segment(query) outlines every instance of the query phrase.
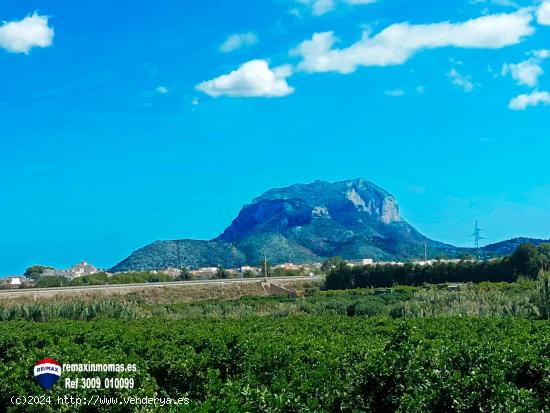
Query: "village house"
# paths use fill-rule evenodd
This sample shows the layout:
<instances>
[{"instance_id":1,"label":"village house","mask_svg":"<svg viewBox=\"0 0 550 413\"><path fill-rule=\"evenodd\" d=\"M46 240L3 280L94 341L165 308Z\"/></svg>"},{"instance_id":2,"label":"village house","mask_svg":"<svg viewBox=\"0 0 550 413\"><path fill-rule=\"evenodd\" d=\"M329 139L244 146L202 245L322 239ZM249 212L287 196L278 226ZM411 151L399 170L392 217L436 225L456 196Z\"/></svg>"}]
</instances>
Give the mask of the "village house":
<instances>
[{"instance_id":1,"label":"village house","mask_svg":"<svg viewBox=\"0 0 550 413\"><path fill-rule=\"evenodd\" d=\"M71 279L94 274L100 272L94 265L90 264L85 261L83 261L67 269L47 269L41 274L44 276L59 276Z\"/></svg>"},{"instance_id":2,"label":"village house","mask_svg":"<svg viewBox=\"0 0 550 413\"><path fill-rule=\"evenodd\" d=\"M365 259L356 260L352 260L346 261L347 264L352 267L357 266L369 266L374 264L374 260L370 258L363 258Z\"/></svg>"},{"instance_id":3,"label":"village house","mask_svg":"<svg viewBox=\"0 0 550 413\"><path fill-rule=\"evenodd\" d=\"M14 276L9 276L1 278L0 279L0 287L5 288L20 288L30 283L30 281L25 278L21 276L13 275Z\"/></svg>"},{"instance_id":4,"label":"village house","mask_svg":"<svg viewBox=\"0 0 550 413\"><path fill-rule=\"evenodd\" d=\"M164 274L169 276L173 278L176 278L181 275L182 270L175 268L165 268L167 269L155 270L149 272L152 274Z\"/></svg>"},{"instance_id":5,"label":"village house","mask_svg":"<svg viewBox=\"0 0 550 413\"><path fill-rule=\"evenodd\" d=\"M196 270L191 271L192 276L196 278L209 278L216 274L219 268L215 267L201 267L203 268L199 268Z\"/></svg>"}]
</instances>

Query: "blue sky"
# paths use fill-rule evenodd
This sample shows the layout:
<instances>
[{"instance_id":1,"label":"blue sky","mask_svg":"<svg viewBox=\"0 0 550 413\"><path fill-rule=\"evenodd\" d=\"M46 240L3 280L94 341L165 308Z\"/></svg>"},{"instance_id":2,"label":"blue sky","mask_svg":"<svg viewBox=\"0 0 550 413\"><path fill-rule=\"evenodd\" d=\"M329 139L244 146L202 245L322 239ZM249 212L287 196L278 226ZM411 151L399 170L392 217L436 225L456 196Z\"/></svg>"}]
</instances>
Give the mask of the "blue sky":
<instances>
[{"instance_id":1,"label":"blue sky","mask_svg":"<svg viewBox=\"0 0 550 413\"><path fill-rule=\"evenodd\" d=\"M475 219L479 220L489 243L519 235L550 238L550 174L547 167L550 139L550 65L550 3L501 0L422 1L386 0L303 0L227 1L81 2L53 1L3 2L0 12L0 274L18 273L36 262L63 267L84 259L103 267L112 266L135 249L157 239L193 238L208 239L220 233L245 203L270 188L320 179L329 181L365 177L396 195L404 217L429 237L459 245L469 245Z\"/></svg>"}]
</instances>

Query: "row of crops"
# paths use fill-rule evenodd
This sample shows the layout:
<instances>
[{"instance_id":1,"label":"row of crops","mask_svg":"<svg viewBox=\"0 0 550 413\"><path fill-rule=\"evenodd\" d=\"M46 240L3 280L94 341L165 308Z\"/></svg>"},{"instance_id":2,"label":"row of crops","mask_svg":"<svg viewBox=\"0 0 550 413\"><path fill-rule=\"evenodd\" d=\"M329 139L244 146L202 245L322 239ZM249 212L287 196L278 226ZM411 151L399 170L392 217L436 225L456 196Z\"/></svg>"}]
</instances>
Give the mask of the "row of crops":
<instances>
[{"instance_id":1,"label":"row of crops","mask_svg":"<svg viewBox=\"0 0 550 413\"><path fill-rule=\"evenodd\" d=\"M550 324L546 321L517 318L477 318L463 317L393 320L389 318L348 317L324 315L303 317L249 317L238 320L228 319L165 320L159 319L130 320L56 321L45 323L18 321L0 323L0 412L93 412L97 411L122 412L389 412L538 412L550 410ZM36 361L48 356L62 363L135 363L139 371L119 375L135 379L136 389L117 390L65 389L61 379L49 394L52 398L69 394L90 397L95 394L103 396L152 396L189 397L189 406L163 407L115 405L108 408L98 406L12 405L12 396L46 394L33 380L32 366ZM65 373L72 376L90 376L90 373Z\"/></svg>"}]
</instances>

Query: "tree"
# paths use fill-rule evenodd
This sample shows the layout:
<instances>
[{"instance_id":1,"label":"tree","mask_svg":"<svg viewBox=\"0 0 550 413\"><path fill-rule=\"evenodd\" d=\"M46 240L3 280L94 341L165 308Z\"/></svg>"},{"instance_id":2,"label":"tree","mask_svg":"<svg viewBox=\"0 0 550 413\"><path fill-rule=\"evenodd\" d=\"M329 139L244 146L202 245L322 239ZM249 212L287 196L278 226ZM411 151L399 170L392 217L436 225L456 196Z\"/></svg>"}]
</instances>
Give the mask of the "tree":
<instances>
[{"instance_id":1,"label":"tree","mask_svg":"<svg viewBox=\"0 0 550 413\"><path fill-rule=\"evenodd\" d=\"M216 272L215 277L217 279L225 279L229 278L230 273L222 266L219 266Z\"/></svg>"},{"instance_id":2,"label":"tree","mask_svg":"<svg viewBox=\"0 0 550 413\"><path fill-rule=\"evenodd\" d=\"M267 277L271 276L272 272L272 264L265 258L261 260L260 265L260 273L262 277Z\"/></svg>"},{"instance_id":3,"label":"tree","mask_svg":"<svg viewBox=\"0 0 550 413\"><path fill-rule=\"evenodd\" d=\"M345 260L342 257L336 256L328 259L324 261L321 267L322 270L326 272L331 271L329 270L340 268L347 265Z\"/></svg>"},{"instance_id":4,"label":"tree","mask_svg":"<svg viewBox=\"0 0 550 413\"><path fill-rule=\"evenodd\" d=\"M523 275L532 278L536 278L543 265L542 266L541 256L538 249L532 244L521 244L510 257L510 262L516 273L516 275Z\"/></svg>"},{"instance_id":5,"label":"tree","mask_svg":"<svg viewBox=\"0 0 550 413\"><path fill-rule=\"evenodd\" d=\"M538 250L542 268L545 272L550 270L550 244L546 243L544 244L539 245Z\"/></svg>"},{"instance_id":6,"label":"tree","mask_svg":"<svg viewBox=\"0 0 550 413\"><path fill-rule=\"evenodd\" d=\"M88 284L91 285L104 285L109 284L109 276L107 273L103 272L100 272L86 276Z\"/></svg>"},{"instance_id":7,"label":"tree","mask_svg":"<svg viewBox=\"0 0 550 413\"><path fill-rule=\"evenodd\" d=\"M273 269L273 270L271 274L274 277L284 277L288 276L287 272L288 271L281 267L280 267Z\"/></svg>"},{"instance_id":8,"label":"tree","mask_svg":"<svg viewBox=\"0 0 550 413\"><path fill-rule=\"evenodd\" d=\"M174 279L177 281L183 281L190 280L192 275L188 268L184 267L183 266L180 270L180 274Z\"/></svg>"},{"instance_id":9,"label":"tree","mask_svg":"<svg viewBox=\"0 0 550 413\"><path fill-rule=\"evenodd\" d=\"M39 277L36 286L40 288L59 287L67 286L70 285L70 280L64 277L58 276L42 276L44 277Z\"/></svg>"},{"instance_id":10,"label":"tree","mask_svg":"<svg viewBox=\"0 0 550 413\"><path fill-rule=\"evenodd\" d=\"M541 272L539 275L538 286L538 290L539 294L538 299L538 304L541 318L546 319L550 319L550 273Z\"/></svg>"},{"instance_id":11,"label":"tree","mask_svg":"<svg viewBox=\"0 0 550 413\"><path fill-rule=\"evenodd\" d=\"M26 278L31 279L35 281L37 281L47 269L53 269L53 267L44 266L40 265L33 265L35 266L28 267L25 272L24 275Z\"/></svg>"},{"instance_id":12,"label":"tree","mask_svg":"<svg viewBox=\"0 0 550 413\"><path fill-rule=\"evenodd\" d=\"M243 277L246 278L254 278L258 275L255 272L249 269L248 269L243 272Z\"/></svg>"}]
</instances>

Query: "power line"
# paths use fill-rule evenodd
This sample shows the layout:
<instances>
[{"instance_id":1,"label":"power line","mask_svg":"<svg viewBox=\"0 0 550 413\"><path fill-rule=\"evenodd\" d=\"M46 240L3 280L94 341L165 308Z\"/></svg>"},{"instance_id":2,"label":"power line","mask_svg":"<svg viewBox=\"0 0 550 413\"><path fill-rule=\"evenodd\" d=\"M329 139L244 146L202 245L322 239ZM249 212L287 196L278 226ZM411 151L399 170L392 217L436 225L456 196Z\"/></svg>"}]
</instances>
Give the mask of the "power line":
<instances>
[{"instance_id":1,"label":"power line","mask_svg":"<svg viewBox=\"0 0 550 413\"><path fill-rule=\"evenodd\" d=\"M476 219L475 224L474 231L471 235L474 239L474 247L478 256L481 258L482 256L482 252L480 248L480 241L484 239L485 239L481 234L483 230L479 227L478 221Z\"/></svg>"},{"instance_id":2,"label":"power line","mask_svg":"<svg viewBox=\"0 0 550 413\"><path fill-rule=\"evenodd\" d=\"M480 248L480 244L479 246L481 240L485 239L485 238L481 236L481 234L483 230L479 227L478 222L477 220L476 220L473 234L470 235L474 237L474 246L477 250L478 249Z\"/></svg>"}]
</instances>

